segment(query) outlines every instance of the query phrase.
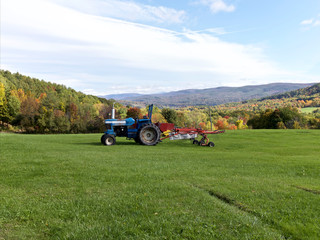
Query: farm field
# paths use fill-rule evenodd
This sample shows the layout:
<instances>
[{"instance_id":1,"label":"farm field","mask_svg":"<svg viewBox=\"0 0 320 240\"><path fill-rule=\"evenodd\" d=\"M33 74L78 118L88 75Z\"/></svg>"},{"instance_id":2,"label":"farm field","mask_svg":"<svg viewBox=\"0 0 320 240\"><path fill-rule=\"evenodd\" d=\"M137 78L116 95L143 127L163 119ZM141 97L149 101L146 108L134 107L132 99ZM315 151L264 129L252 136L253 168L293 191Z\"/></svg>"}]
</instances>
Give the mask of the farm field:
<instances>
[{"instance_id":1,"label":"farm field","mask_svg":"<svg viewBox=\"0 0 320 240\"><path fill-rule=\"evenodd\" d=\"M245 130L243 131L228 131L224 134L209 136L217 145L213 148L196 146L187 141L167 141L151 147L138 145L123 138L117 138L117 146L103 146L100 142L101 134L51 135L0 134L0 239L250 239L320 239L320 130Z\"/></svg>"},{"instance_id":2,"label":"farm field","mask_svg":"<svg viewBox=\"0 0 320 240\"><path fill-rule=\"evenodd\" d=\"M316 107L305 107L307 108L302 108L299 110L303 113L307 114L311 113L316 110L319 109L320 109L320 108Z\"/></svg>"}]
</instances>

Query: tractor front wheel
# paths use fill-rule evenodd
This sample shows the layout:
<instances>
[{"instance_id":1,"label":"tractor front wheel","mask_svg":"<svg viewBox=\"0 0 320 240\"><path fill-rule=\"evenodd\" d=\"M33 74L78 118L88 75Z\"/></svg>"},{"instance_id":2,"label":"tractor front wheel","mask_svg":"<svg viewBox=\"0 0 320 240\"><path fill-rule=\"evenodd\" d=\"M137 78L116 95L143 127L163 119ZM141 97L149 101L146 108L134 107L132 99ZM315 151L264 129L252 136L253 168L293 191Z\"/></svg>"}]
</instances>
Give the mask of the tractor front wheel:
<instances>
[{"instance_id":1,"label":"tractor front wheel","mask_svg":"<svg viewBox=\"0 0 320 240\"><path fill-rule=\"evenodd\" d=\"M212 142L209 142L208 145L210 147L214 147L216 145Z\"/></svg>"},{"instance_id":2,"label":"tractor front wheel","mask_svg":"<svg viewBox=\"0 0 320 240\"><path fill-rule=\"evenodd\" d=\"M116 143L116 139L115 138L113 135L105 134L101 137L101 143L107 146L110 146L115 144Z\"/></svg>"}]
</instances>

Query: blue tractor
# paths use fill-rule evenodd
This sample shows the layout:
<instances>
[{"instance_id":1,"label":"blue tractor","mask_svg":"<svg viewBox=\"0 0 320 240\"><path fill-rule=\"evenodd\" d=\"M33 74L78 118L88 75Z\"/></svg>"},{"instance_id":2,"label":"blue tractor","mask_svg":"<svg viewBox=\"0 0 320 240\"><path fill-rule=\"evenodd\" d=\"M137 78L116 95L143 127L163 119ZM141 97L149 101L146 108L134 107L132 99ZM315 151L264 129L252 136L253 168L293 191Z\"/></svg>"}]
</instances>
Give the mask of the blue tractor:
<instances>
[{"instance_id":1,"label":"blue tractor","mask_svg":"<svg viewBox=\"0 0 320 240\"><path fill-rule=\"evenodd\" d=\"M138 143L145 145L150 145L148 146L159 144L160 140L161 133L159 127L152 123L151 116L152 118L153 104L149 106L148 115L142 119L138 119L128 118L123 120L119 119L115 119L115 111L116 110L112 109L112 119L106 119L105 122L107 129L104 134L101 138L101 143L107 146L115 145L116 141L116 137L125 137L128 139L134 139Z\"/></svg>"}]
</instances>

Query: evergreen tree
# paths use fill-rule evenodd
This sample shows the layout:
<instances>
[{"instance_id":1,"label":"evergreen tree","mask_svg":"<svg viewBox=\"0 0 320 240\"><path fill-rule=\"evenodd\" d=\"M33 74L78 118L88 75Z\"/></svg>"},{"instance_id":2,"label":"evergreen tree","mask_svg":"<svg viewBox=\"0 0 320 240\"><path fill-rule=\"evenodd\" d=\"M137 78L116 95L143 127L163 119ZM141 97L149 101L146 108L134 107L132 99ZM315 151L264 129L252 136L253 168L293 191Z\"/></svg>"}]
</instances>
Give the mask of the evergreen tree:
<instances>
[{"instance_id":1,"label":"evergreen tree","mask_svg":"<svg viewBox=\"0 0 320 240\"><path fill-rule=\"evenodd\" d=\"M177 112L173 109L167 108L165 108L161 110L161 113L164 118L165 118L168 123L172 123L176 124L177 120Z\"/></svg>"}]
</instances>

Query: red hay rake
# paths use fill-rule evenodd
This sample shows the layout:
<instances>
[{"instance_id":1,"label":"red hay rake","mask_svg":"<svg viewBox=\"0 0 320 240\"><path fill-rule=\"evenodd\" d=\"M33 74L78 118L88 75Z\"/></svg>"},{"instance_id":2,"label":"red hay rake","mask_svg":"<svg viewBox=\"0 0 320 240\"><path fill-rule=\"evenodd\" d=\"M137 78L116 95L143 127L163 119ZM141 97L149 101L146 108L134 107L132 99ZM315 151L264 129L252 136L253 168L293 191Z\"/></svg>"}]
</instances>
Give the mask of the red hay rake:
<instances>
[{"instance_id":1,"label":"red hay rake","mask_svg":"<svg viewBox=\"0 0 320 240\"><path fill-rule=\"evenodd\" d=\"M171 140L177 140L188 139L193 140L193 144L196 144L200 146L205 146L214 147L214 143L210 141L207 135L210 134L218 134L223 133L226 131L224 130L216 130L212 131L204 130L197 128L175 128L171 130L170 131L167 136L160 139L161 140L167 139L168 138ZM196 140L199 134L202 137L200 141Z\"/></svg>"}]
</instances>

